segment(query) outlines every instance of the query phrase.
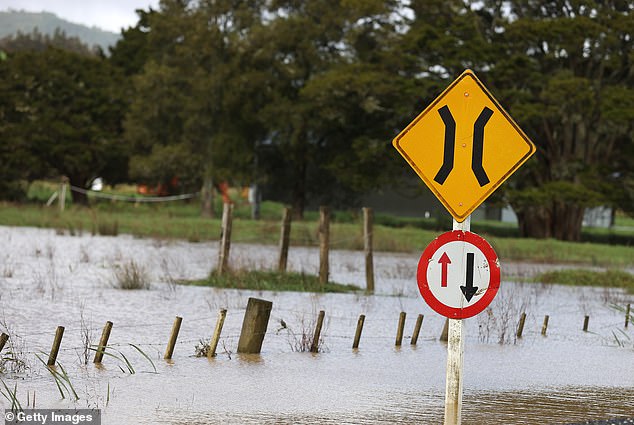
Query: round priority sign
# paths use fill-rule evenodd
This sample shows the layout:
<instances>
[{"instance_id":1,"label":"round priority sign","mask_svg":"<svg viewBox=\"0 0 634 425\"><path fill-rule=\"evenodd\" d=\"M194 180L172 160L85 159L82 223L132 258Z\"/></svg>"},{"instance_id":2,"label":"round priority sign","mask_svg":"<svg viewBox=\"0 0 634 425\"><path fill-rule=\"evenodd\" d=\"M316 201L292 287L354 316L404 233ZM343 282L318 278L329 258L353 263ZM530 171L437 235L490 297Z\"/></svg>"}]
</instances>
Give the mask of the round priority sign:
<instances>
[{"instance_id":1,"label":"round priority sign","mask_svg":"<svg viewBox=\"0 0 634 425\"><path fill-rule=\"evenodd\" d=\"M462 319L475 316L486 308L496 295L500 284L500 267L498 258L494 250L486 240L474 233L455 230L441 235L431 242L424 251L419 262L417 272L417 279L420 292L423 298L432 309L443 316L454 319Z\"/></svg>"}]
</instances>

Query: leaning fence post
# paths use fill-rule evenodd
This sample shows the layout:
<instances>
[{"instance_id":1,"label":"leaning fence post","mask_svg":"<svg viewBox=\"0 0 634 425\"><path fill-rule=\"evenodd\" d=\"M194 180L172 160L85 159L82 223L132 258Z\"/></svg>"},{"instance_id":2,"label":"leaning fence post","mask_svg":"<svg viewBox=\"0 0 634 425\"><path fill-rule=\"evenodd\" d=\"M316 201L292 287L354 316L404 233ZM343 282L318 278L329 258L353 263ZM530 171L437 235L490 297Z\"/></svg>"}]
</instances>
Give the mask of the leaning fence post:
<instances>
[{"instance_id":1,"label":"leaning fence post","mask_svg":"<svg viewBox=\"0 0 634 425\"><path fill-rule=\"evenodd\" d=\"M209 359L213 358L216 354L217 347L225 320L227 311L226 309L220 309L214 332L207 355Z\"/></svg>"},{"instance_id":2,"label":"leaning fence post","mask_svg":"<svg viewBox=\"0 0 634 425\"><path fill-rule=\"evenodd\" d=\"M399 320L398 324L397 333L395 344L395 346L401 346L403 337L404 328L406 316L406 312L401 312L399 316Z\"/></svg>"},{"instance_id":3,"label":"leaning fence post","mask_svg":"<svg viewBox=\"0 0 634 425\"><path fill-rule=\"evenodd\" d=\"M2 333L0 336L0 352L1 352L9 338L9 335L5 333Z\"/></svg>"},{"instance_id":4,"label":"leaning fence post","mask_svg":"<svg viewBox=\"0 0 634 425\"><path fill-rule=\"evenodd\" d=\"M320 207L319 226L320 254L319 279L320 284L323 285L327 284L329 273L329 235L330 215L330 211L327 206Z\"/></svg>"},{"instance_id":5,"label":"leaning fence post","mask_svg":"<svg viewBox=\"0 0 634 425\"><path fill-rule=\"evenodd\" d=\"M411 345L416 345L419 335L421 327L423 322L424 316L423 314L419 314L418 316L412 336L411 341Z\"/></svg>"},{"instance_id":6,"label":"leaning fence post","mask_svg":"<svg viewBox=\"0 0 634 425\"><path fill-rule=\"evenodd\" d=\"M182 317L176 316L173 325L170 337L166 351L164 355L164 359L169 360L172 358L173 353L180 329L182 321Z\"/></svg>"},{"instance_id":7,"label":"leaning fence post","mask_svg":"<svg viewBox=\"0 0 634 425\"><path fill-rule=\"evenodd\" d=\"M272 308L272 302L254 298L249 298L243 321L237 352L239 353L256 354L260 353L264 337L265 336Z\"/></svg>"},{"instance_id":8,"label":"leaning fence post","mask_svg":"<svg viewBox=\"0 0 634 425\"><path fill-rule=\"evenodd\" d=\"M280 243L280 253L278 265L278 270L282 272L286 271L289 246L290 239L291 221L291 212L292 212L290 208L284 208L281 228Z\"/></svg>"},{"instance_id":9,"label":"leaning fence post","mask_svg":"<svg viewBox=\"0 0 634 425\"><path fill-rule=\"evenodd\" d=\"M443 329L440 337L439 340L443 342L448 342L448 332L449 320L448 317L445 321Z\"/></svg>"},{"instance_id":10,"label":"leaning fence post","mask_svg":"<svg viewBox=\"0 0 634 425\"><path fill-rule=\"evenodd\" d=\"M549 315L545 315L543 324L541 332L542 335L545 336L547 332L548 325L549 319Z\"/></svg>"},{"instance_id":11,"label":"leaning fence post","mask_svg":"<svg viewBox=\"0 0 634 425\"><path fill-rule=\"evenodd\" d=\"M54 366L56 361L56 360L62 340L65 328L62 326L58 326L56 332L54 340L49 356L47 363L48 366Z\"/></svg>"},{"instance_id":12,"label":"leaning fence post","mask_svg":"<svg viewBox=\"0 0 634 425\"><path fill-rule=\"evenodd\" d=\"M357 326L354 339L352 348L354 349L358 349L359 344L364 324L365 316L366 315L361 314L358 319Z\"/></svg>"},{"instance_id":13,"label":"leaning fence post","mask_svg":"<svg viewBox=\"0 0 634 425\"><path fill-rule=\"evenodd\" d=\"M107 321L102 332L102 333L98 348L95 354L94 358L93 363L101 363L103 358L103 357L108 341L113 324L111 321Z\"/></svg>"},{"instance_id":14,"label":"leaning fence post","mask_svg":"<svg viewBox=\"0 0 634 425\"><path fill-rule=\"evenodd\" d=\"M584 318L583 331L586 332L588 331L589 318L590 317L586 315Z\"/></svg>"},{"instance_id":15,"label":"leaning fence post","mask_svg":"<svg viewBox=\"0 0 634 425\"><path fill-rule=\"evenodd\" d=\"M366 291L370 293L374 293L374 279L373 256L373 212L372 208L367 208L363 208L363 221L364 245L365 261L366 283Z\"/></svg>"},{"instance_id":16,"label":"leaning fence post","mask_svg":"<svg viewBox=\"0 0 634 425\"><path fill-rule=\"evenodd\" d=\"M224 203L223 206L221 238L220 245L217 272L220 275L224 274L228 269L228 262L230 250L232 223L233 204L228 203Z\"/></svg>"},{"instance_id":17,"label":"leaning fence post","mask_svg":"<svg viewBox=\"0 0 634 425\"><path fill-rule=\"evenodd\" d=\"M520 318L516 334L517 338L522 338L523 331L525 323L526 317L526 313L524 312L522 312Z\"/></svg>"},{"instance_id":18,"label":"leaning fence post","mask_svg":"<svg viewBox=\"0 0 634 425\"><path fill-rule=\"evenodd\" d=\"M325 313L324 309L323 311L322 309L319 313L313 337L313 340L311 345L310 352L315 353L317 353L319 349L319 341L324 319Z\"/></svg>"}]
</instances>

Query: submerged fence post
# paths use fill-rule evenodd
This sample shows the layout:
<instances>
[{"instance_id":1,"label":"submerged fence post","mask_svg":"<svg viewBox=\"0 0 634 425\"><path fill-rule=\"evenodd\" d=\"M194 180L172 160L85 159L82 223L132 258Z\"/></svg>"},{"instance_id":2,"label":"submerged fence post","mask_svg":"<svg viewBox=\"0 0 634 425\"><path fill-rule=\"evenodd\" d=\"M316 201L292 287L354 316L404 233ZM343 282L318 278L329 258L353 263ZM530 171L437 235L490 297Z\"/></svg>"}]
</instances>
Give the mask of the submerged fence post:
<instances>
[{"instance_id":1,"label":"submerged fence post","mask_svg":"<svg viewBox=\"0 0 634 425\"><path fill-rule=\"evenodd\" d=\"M586 315L584 318L583 331L586 332L588 331L589 318L590 317Z\"/></svg>"},{"instance_id":2,"label":"submerged fence post","mask_svg":"<svg viewBox=\"0 0 634 425\"><path fill-rule=\"evenodd\" d=\"M367 208L363 208L363 222L364 244L365 262L366 284L366 291L370 293L374 293L374 279L373 256L373 212L372 208Z\"/></svg>"},{"instance_id":3,"label":"submerged fence post","mask_svg":"<svg viewBox=\"0 0 634 425\"><path fill-rule=\"evenodd\" d=\"M411 345L416 345L419 335L421 327L423 322L424 316L423 314L419 314L418 316L412 336L411 341Z\"/></svg>"},{"instance_id":4,"label":"submerged fence post","mask_svg":"<svg viewBox=\"0 0 634 425\"><path fill-rule=\"evenodd\" d=\"M320 256L319 277L319 281L321 285L327 284L329 275L329 237L330 215L330 211L327 206L320 207L319 226Z\"/></svg>"},{"instance_id":5,"label":"submerged fence post","mask_svg":"<svg viewBox=\"0 0 634 425\"><path fill-rule=\"evenodd\" d=\"M272 302L254 298L249 298L243 321L242 328L238 344L237 353L256 354L260 353L264 337L265 336L272 308Z\"/></svg>"},{"instance_id":6,"label":"submerged fence post","mask_svg":"<svg viewBox=\"0 0 634 425\"><path fill-rule=\"evenodd\" d=\"M0 336L0 352L1 352L9 338L9 335L5 333L2 333Z\"/></svg>"},{"instance_id":7,"label":"submerged fence post","mask_svg":"<svg viewBox=\"0 0 634 425\"><path fill-rule=\"evenodd\" d=\"M218 318L214 332L207 355L209 359L213 358L216 354L216 350L222 330L226 316L227 310L222 308L219 312Z\"/></svg>"},{"instance_id":8,"label":"submerged fence post","mask_svg":"<svg viewBox=\"0 0 634 425\"><path fill-rule=\"evenodd\" d=\"M541 335L545 336L547 332L547 330L549 319L549 315L545 315L543 324L541 332Z\"/></svg>"},{"instance_id":9,"label":"submerged fence post","mask_svg":"<svg viewBox=\"0 0 634 425\"><path fill-rule=\"evenodd\" d=\"M173 325L170 337L166 351L164 355L164 359L169 360L172 358L173 353L180 329L182 321L182 317L176 316Z\"/></svg>"},{"instance_id":10,"label":"submerged fence post","mask_svg":"<svg viewBox=\"0 0 634 425\"><path fill-rule=\"evenodd\" d=\"M629 324L630 312L630 304L628 303L626 307L625 318L625 328L627 328Z\"/></svg>"},{"instance_id":11,"label":"submerged fence post","mask_svg":"<svg viewBox=\"0 0 634 425\"><path fill-rule=\"evenodd\" d=\"M113 324L111 321L107 321L102 332L101 338L99 344L99 345L94 357L93 363L97 363L97 364L102 362L103 357L108 341Z\"/></svg>"},{"instance_id":12,"label":"submerged fence post","mask_svg":"<svg viewBox=\"0 0 634 425\"><path fill-rule=\"evenodd\" d=\"M284 208L281 228L280 245L280 253L278 265L278 271L284 272L287 268L287 262L289 246L290 239L291 223L291 216L292 210L289 208Z\"/></svg>"},{"instance_id":13,"label":"submerged fence post","mask_svg":"<svg viewBox=\"0 0 634 425\"><path fill-rule=\"evenodd\" d=\"M310 352L315 353L317 353L319 349L319 341L324 319L325 313L324 309L323 311L322 309L319 313L316 325L310 350Z\"/></svg>"},{"instance_id":14,"label":"submerged fence post","mask_svg":"<svg viewBox=\"0 0 634 425\"><path fill-rule=\"evenodd\" d=\"M228 262L230 250L231 237L233 204L228 203L224 203L223 206L221 238L220 245L217 272L220 275L224 274L228 269Z\"/></svg>"},{"instance_id":15,"label":"submerged fence post","mask_svg":"<svg viewBox=\"0 0 634 425\"><path fill-rule=\"evenodd\" d=\"M522 338L523 331L525 323L526 317L526 313L524 312L522 312L520 316L519 324L518 325L516 334L517 338Z\"/></svg>"},{"instance_id":16,"label":"submerged fence post","mask_svg":"<svg viewBox=\"0 0 634 425\"><path fill-rule=\"evenodd\" d=\"M47 363L48 366L54 366L56 361L56 360L62 340L65 328L62 326L58 326L56 332L54 340L49 356Z\"/></svg>"},{"instance_id":17,"label":"submerged fence post","mask_svg":"<svg viewBox=\"0 0 634 425\"><path fill-rule=\"evenodd\" d=\"M365 315L361 314L358 319L357 326L354 339L352 348L354 349L358 349L359 343L363 328L365 317Z\"/></svg>"},{"instance_id":18,"label":"submerged fence post","mask_svg":"<svg viewBox=\"0 0 634 425\"><path fill-rule=\"evenodd\" d=\"M449 321L448 317L445 321L443 329L440 337L439 340L443 342L448 342L448 331L449 325Z\"/></svg>"},{"instance_id":19,"label":"submerged fence post","mask_svg":"<svg viewBox=\"0 0 634 425\"><path fill-rule=\"evenodd\" d=\"M397 329L397 334L395 342L395 346L401 346L403 337L404 327L406 318L406 314L405 312L401 312L399 316L398 328Z\"/></svg>"}]
</instances>

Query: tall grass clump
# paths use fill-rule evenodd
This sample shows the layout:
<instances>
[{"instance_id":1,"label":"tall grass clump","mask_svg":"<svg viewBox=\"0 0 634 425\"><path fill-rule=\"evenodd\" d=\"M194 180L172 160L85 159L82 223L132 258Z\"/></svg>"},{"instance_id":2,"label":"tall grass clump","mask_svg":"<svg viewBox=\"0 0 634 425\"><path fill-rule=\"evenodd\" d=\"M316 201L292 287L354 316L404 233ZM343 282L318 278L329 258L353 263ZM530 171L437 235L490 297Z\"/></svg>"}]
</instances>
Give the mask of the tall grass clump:
<instances>
[{"instance_id":1,"label":"tall grass clump","mask_svg":"<svg viewBox=\"0 0 634 425\"><path fill-rule=\"evenodd\" d=\"M150 289L150 278L148 273L144 267L132 260L129 261L129 262L114 266L113 271L113 287L120 289L129 290Z\"/></svg>"},{"instance_id":2,"label":"tall grass clump","mask_svg":"<svg viewBox=\"0 0 634 425\"><path fill-rule=\"evenodd\" d=\"M605 271L599 271L583 269L567 269L563 270L555 270L544 272L535 277L536 282L555 284L578 286L617 287L626 289L629 293L634 293L634 275L626 271L610 269Z\"/></svg>"}]
</instances>

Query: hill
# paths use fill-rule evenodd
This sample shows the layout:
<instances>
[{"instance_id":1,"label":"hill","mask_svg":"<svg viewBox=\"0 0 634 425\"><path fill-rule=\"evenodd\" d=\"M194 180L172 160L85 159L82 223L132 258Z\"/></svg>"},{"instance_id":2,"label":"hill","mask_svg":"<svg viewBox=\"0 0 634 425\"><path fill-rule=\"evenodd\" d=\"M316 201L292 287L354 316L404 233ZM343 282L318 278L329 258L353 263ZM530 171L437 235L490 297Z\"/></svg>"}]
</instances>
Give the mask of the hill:
<instances>
[{"instance_id":1,"label":"hill","mask_svg":"<svg viewBox=\"0 0 634 425\"><path fill-rule=\"evenodd\" d=\"M108 50L108 46L113 46L121 35L111 32L102 30L96 27L89 27L67 21L58 17L54 13L44 12L37 13L31 12L10 10L8 11L0 11L0 39L18 32L27 33L31 33L36 27L40 33L52 35L57 27L65 32L67 36L72 36L77 37L84 43L91 47L95 45L100 46L106 53Z\"/></svg>"}]
</instances>

